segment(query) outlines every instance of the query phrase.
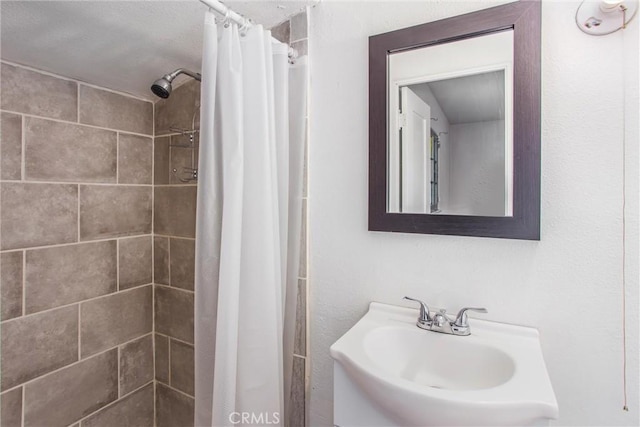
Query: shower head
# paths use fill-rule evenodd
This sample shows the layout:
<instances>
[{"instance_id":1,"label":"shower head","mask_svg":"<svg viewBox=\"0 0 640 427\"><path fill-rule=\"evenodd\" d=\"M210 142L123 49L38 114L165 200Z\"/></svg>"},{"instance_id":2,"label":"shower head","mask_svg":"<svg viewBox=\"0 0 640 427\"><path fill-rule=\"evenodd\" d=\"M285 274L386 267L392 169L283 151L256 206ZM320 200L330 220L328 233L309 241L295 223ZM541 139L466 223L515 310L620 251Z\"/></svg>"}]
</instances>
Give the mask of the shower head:
<instances>
[{"instance_id":1,"label":"shower head","mask_svg":"<svg viewBox=\"0 0 640 427\"><path fill-rule=\"evenodd\" d=\"M151 87L151 91L157 96L164 99L168 98L170 96L172 89L172 82L178 75L183 74L187 75L193 78L198 81L201 81L201 74L185 69L180 68L176 70L171 73L165 75L161 78L157 80L153 83Z\"/></svg>"},{"instance_id":2,"label":"shower head","mask_svg":"<svg viewBox=\"0 0 640 427\"><path fill-rule=\"evenodd\" d=\"M167 79L168 75L165 76L155 81L151 87L151 91L157 96L164 99L168 98L170 96L172 89L171 80Z\"/></svg>"}]
</instances>

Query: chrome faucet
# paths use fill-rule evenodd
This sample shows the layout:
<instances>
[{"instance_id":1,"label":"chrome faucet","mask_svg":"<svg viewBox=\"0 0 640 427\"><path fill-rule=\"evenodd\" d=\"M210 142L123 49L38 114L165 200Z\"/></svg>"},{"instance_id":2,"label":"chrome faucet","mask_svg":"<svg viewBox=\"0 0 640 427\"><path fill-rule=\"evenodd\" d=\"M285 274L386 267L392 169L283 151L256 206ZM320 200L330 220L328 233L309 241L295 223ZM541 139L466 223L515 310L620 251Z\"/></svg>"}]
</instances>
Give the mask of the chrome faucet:
<instances>
[{"instance_id":1,"label":"chrome faucet","mask_svg":"<svg viewBox=\"0 0 640 427\"><path fill-rule=\"evenodd\" d=\"M430 329L432 325L433 321L430 315L430 311L426 303L422 302L422 301L405 296L404 299L420 303L420 314L417 322L417 326L423 329Z\"/></svg>"},{"instance_id":2,"label":"chrome faucet","mask_svg":"<svg viewBox=\"0 0 640 427\"><path fill-rule=\"evenodd\" d=\"M476 308L470 307L462 308L458 313L454 321L446 314L446 310L443 309L431 316L429 308L425 302L405 296L404 299L420 303L420 314L416 324L419 328L436 332L455 335L464 336L470 335L470 328L468 321L467 311L473 311L481 313L487 313L486 308Z\"/></svg>"}]
</instances>

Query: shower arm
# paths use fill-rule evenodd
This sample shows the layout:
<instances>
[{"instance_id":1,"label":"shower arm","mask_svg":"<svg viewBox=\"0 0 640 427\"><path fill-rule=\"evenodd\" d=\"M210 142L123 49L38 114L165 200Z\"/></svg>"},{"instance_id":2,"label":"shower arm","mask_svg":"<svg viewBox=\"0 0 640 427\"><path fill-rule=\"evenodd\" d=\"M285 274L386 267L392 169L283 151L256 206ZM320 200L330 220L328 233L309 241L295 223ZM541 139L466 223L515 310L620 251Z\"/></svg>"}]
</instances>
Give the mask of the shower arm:
<instances>
[{"instance_id":1,"label":"shower arm","mask_svg":"<svg viewBox=\"0 0 640 427\"><path fill-rule=\"evenodd\" d=\"M170 82L174 80L178 75L183 74L187 75L193 78L198 81L201 81L201 74L196 72L191 71L187 69L179 68L169 74L168 74L164 77Z\"/></svg>"}]
</instances>

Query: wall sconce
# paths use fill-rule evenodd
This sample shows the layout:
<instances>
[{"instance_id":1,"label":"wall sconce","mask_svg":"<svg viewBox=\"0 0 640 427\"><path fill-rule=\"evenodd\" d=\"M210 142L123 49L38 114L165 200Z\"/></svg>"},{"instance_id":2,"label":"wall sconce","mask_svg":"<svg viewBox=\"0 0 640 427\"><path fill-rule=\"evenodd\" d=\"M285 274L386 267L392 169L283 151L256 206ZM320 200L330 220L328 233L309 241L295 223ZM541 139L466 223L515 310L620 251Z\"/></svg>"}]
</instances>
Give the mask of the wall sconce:
<instances>
[{"instance_id":1,"label":"wall sconce","mask_svg":"<svg viewBox=\"0 0 640 427\"><path fill-rule=\"evenodd\" d=\"M585 33L591 35L600 36L610 34L625 28L633 20L637 13L638 9L638 0L583 0L578 9L575 16L576 23L579 29Z\"/></svg>"}]
</instances>

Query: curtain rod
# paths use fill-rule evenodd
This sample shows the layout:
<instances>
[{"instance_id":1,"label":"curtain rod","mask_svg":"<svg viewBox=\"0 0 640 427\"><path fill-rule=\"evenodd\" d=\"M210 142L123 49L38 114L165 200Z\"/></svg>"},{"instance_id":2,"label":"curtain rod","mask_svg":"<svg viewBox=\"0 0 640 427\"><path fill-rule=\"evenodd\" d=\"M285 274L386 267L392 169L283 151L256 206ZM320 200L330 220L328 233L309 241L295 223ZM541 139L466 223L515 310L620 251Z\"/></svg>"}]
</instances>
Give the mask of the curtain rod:
<instances>
[{"instance_id":1,"label":"curtain rod","mask_svg":"<svg viewBox=\"0 0 640 427\"><path fill-rule=\"evenodd\" d=\"M198 0L204 4L217 13L234 22L243 28L247 29L253 26L252 22L247 18L246 18L232 10L221 2L217 0ZM288 46L288 54L290 63L294 63L298 56L298 51Z\"/></svg>"},{"instance_id":2,"label":"curtain rod","mask_svg":"<svg viewBox=\"0 0 640 427\"><path fill-rule=\"evenodd\" d=\"M217 0L198 0L219 14L234 22L240 26L245 28L249 28L253 25L250 20L240 15L219 1Z\"/></svg>"}]
</instances>

